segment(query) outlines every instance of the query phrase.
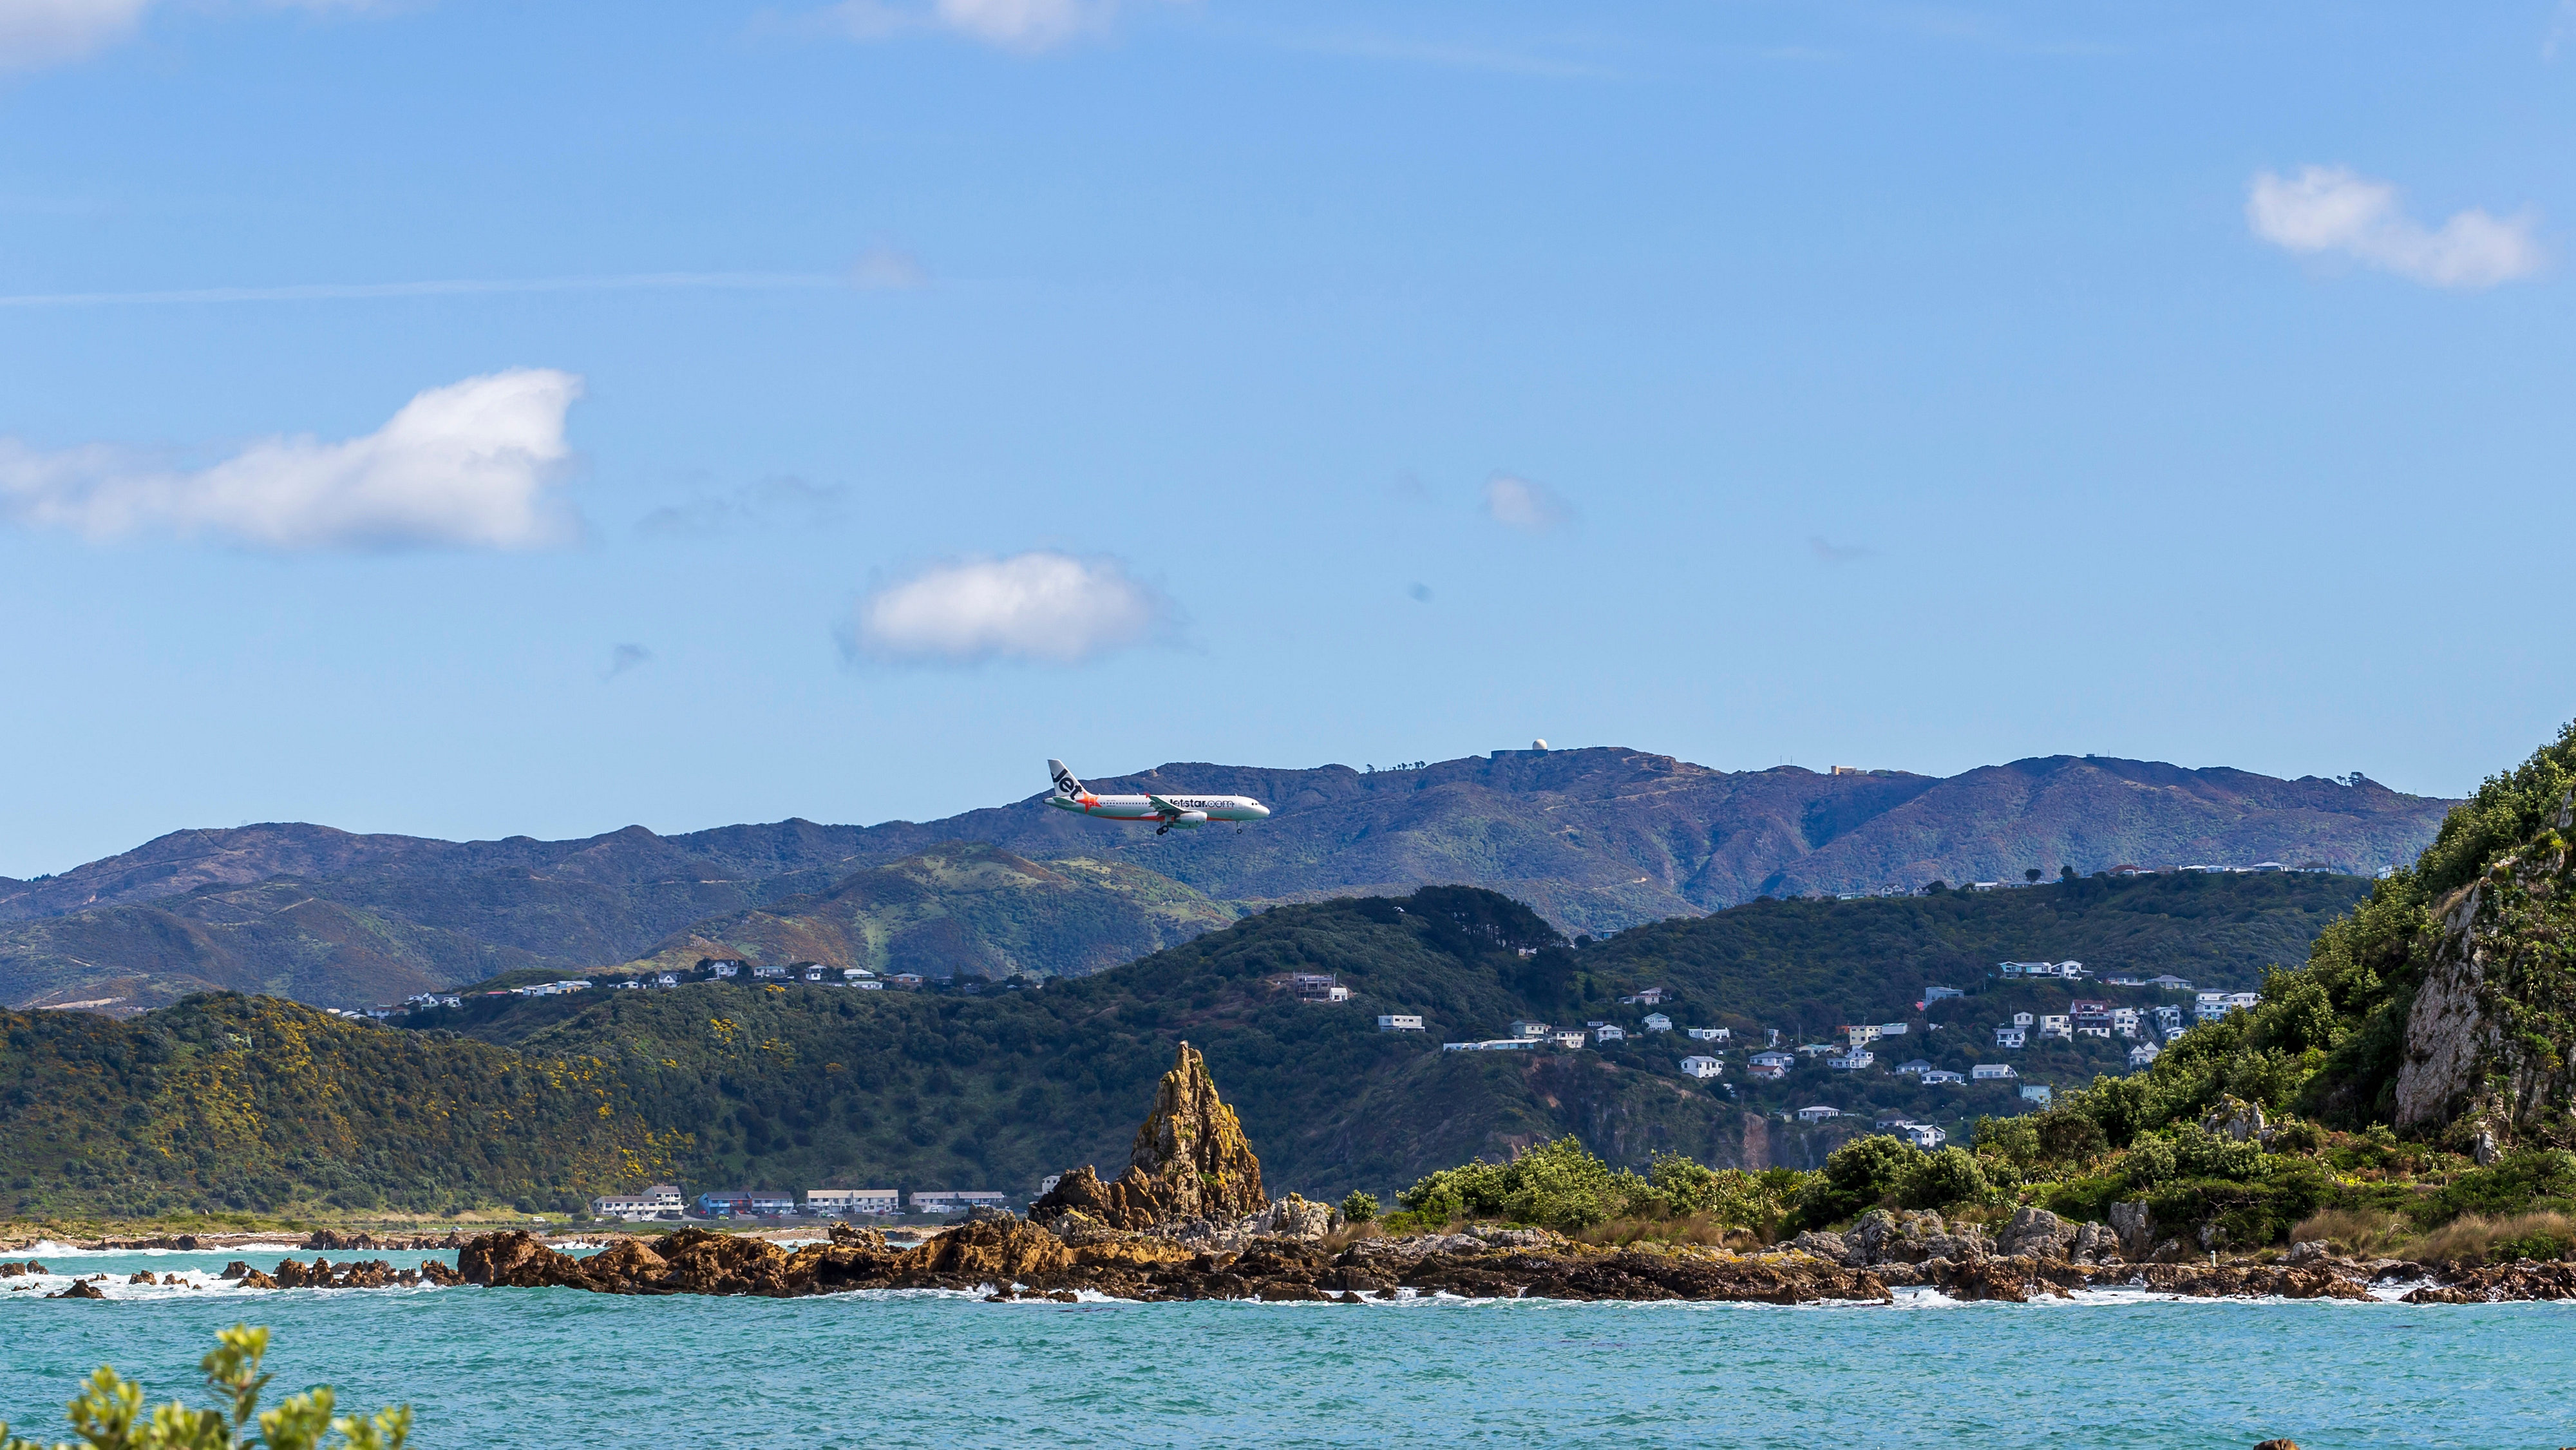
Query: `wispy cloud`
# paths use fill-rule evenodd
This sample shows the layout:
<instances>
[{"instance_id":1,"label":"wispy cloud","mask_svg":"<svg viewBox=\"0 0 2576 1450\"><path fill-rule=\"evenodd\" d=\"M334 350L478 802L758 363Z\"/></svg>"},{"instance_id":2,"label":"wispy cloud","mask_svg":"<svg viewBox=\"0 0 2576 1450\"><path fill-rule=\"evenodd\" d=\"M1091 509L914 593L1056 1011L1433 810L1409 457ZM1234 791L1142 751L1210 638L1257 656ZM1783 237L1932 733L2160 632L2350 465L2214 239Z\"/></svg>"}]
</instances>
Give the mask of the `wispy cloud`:
<instances>
[{"instance_id":1,"label":"wispy cloud","mask_svg":"<svg viewBox=\"0 0 2576 1450\"><path fill-rule=\"evenodd\" d=\"M864 596L839 634L845 652L852 658L898 663L970 664L998 660L1072 664L1169 634L1177 622L1177 609L1160 592L1132 577L1120 561L1101 557L1084 558L1053 551L1034 551L1006 557L962 560L926 567Z\"/></svg>"},{"instance_id":2,"label":"wispy cloud","mask_svg":"<svg viewBox=\"0 0 2576 1450\"><path fill-rule=\"evenodd\" d=\"M609 662L602 675L603 680L610 680L652 661L655 657L653 651L641 644L621 643L614 646Z\"/></svg>"},{"instance_id":3,"label":"wispy cloud","mask_svg":"<svg viewBox=\"0 0 2576 1450\"><path fill-rule=\"evenodd\" d=\"M766 290L837 289L859 284L856 274L756 273L652 273L605 276L525 279L463 279L347 284L330 283L256 287L225 287L144 291L62 292L0 295L0 308L15 308L358 300L461 295L658 290Z\"/></svg>"},{"instance_id":4,"label":"wispy cloud","mask_svg":"<svg viewBox=\"0 0 2576 1450\"><path fill-rule=\"evenodd\" d=\"M2554 63L2568 40L2576 37L2576 0L2560 0L2549 28L2544 35L2541 47L2541 56L2544 62Z\"/></svg>"},{"instance_id":5,"label":"wispy cloud","mask_svg":"<svg viewBox=\"0 0 2576 1450\"><path fill-rule=\"evenodd\" d=\"M908 290L927 286L929 279L927 271L916 257L905 251L880 245L865 251L853 265L849 274L850 284L864 290Z\"/></svg>"},{"instance_id":6,"label":"wispy cloud","mask_svg":"<svg viewBox=\"0 0 2576 1450\"><path fill-rule=\"evenodd\" d=\"M638 522L636 531L647 536L694 538L714 536L746 528L790 527L826 528L841 522L848 490L838 485L816 485L790 475L763 480L722 495L705 495L651 511Z\"/></svg>"},{"instance_id":7,"label":"wispy cloud","mask_svg":"<svg viewBox=\"0 0 2576 1450\"><path fill-rule=\"evenodd\" d=\"M0 0L0 70L26 70L78 59L132 36L154 0ZM267 8L324 11L359 11L381 8L370 0L266 0Z\"/></svg>"},{"instance_id":8,"label":"wispy cloud","mask_svg":"<svg viewBox=\"0 0 2576 1450\"><path fill-rule=\"evenodd\" d=\"M1124 8L1120 0L930 0L926 3L901 3L897 0L843 0L796 23L799 28L817 28L859 41L880 41L918 33L946 33L1018 53L1035 54L1111 28Z\"/></svg>"},{"instance_id":9,"label":"wispy cloud","mask_svg":"<svg viewBox=\"0 0 2576 1450\"><path fill-rule=\"evenodd\" d=\"M1547 533L1570 526L1575 516L1572 506L1544 485L1510 474L1496 473L1487 482L1482 500L1486 511L1495 521L1530 533Z\"/></svg>"},{"instance_id":10,"label":"wispy cloud","mask_svg":"<svg viewBox=\"0 0 2576 1450\"><path fill-rule=\"evenodd\" d=\"M2403 212L2396 186L2360 176L2347 168L2308 166L2291 179L2263 171L2251 181L2245 214L2255 236L2299 254L2341 253L2363 263L2428 285L2450 288L2483 288L2534 274L2547 260L2529 217L2499 218L2480 208L2463 209L2433 229Z\"/></svg>"},{"instance_id":11,"label":"wispy cloud","mask_svg":"<svg viewBox=\"0 0 2576 1450\"><path fill-rule=\"evenodd\" d=\"M1819 535L1811 535L1808 540L1809 549L1819 561L1829 566L1837 566L1878 557L1878 551L1869 547L1837 545Z\"/></svg>"},{"instance_id":12,"label":"wispy cloud","mask_svg":"<svg viewBox=\"0 0 2576 1450\"><path fill-rule=\"evenodd\" d=\"M429 547L523 549L565 542L575 531L575 519L549 491L572 454L564 430L567 411L581 393L581 379L561 371L520 368L423 391L375 433L338 443L303 436L266 439L211 467L193 471L168 469L107 445L46 453L0 438L0 518L26 526L68 529L96 541L147 533L213 537L256 548L284 551Z\"/></svg>"}]
</instances>

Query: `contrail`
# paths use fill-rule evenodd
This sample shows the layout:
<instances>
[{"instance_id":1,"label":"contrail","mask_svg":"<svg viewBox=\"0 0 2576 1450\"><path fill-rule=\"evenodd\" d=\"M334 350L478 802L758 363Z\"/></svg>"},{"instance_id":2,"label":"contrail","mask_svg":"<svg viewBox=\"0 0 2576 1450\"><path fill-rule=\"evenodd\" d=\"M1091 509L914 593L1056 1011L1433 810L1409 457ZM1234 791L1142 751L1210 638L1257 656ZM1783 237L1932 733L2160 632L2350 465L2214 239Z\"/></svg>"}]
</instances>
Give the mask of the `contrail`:
<instances>
[{"instance_id":1,"label":"contrail","mask_svg":"<svg viewBox=\"0 0 2576 1450\"><path fill-rule=\"evenodd\" d=\"M15 308L353 300L411 297L553 292L649 290L767 290L842 288L853 286L851 279L839 274L788 273L652 273L615 276L493 280L460 279L368 284L312 284L266 287L230 287L153 291L21 294L0 296L0 307Z\"/></svg>"}]
</instances>

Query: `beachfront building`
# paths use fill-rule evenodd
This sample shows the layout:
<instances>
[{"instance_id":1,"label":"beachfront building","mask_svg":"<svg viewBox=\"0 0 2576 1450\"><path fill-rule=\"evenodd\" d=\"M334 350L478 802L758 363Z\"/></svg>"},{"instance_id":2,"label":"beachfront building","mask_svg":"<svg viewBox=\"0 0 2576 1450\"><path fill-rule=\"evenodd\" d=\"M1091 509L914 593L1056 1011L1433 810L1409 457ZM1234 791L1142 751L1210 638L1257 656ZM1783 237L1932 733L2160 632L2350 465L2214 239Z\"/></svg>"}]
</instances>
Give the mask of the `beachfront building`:
<instances>
[{"instance_id":1,"label":"beachfront building","mask_svg":"<svg viewBox=\"0 0 2576 1450\"><path fill-rule=\"evenodd\" d=\"M1682 1058L1679 1066L1686 1075L1699 1079L1713 1079L1722 1075L1723 1063L1719 1058L1703 1055L1695 1055Z\"/></svg>"},{"instance_id":2,"label":"beachfront building","mask_svg":"<svg viewBox=\"0 0 2576 1450\"><path fill-rule=\"evenodd\" d=\"M976 1206L999 1208L1005 1204L1007 1196L998 1191L978 1190L925 1190L913 1192L910 1199L910 1209L914 1214L947 1215L965 1212Z\"/></svg>"},{"instance_id":3,"label":"beachfront building","mask_svg":"<svg viewBox=\"0 0 2576 1450\"><path fill-rule=\"evenodd\" d=\"M753 1194L748 1190L721 1190L701 1194L696 1201L697 1211L703 1217L724 1217L750 1214Z\"/></svg>"},{"instance_id":4,"label":"beachfront building","mask_svg":"<svg viewBox=\"0 0 2576 1450\"><path fill-rule=\"evenodd\" d=\"M893 1189L812 1188L805 1191L804 1206L808 1215L841 1216L864 1214L888 1215L900 1212L900 1192Z\"/></svg>"},{"instance_id":5,"label":"beachfront building","mask_svg":"<svg viewBox=\"0 0 2576 1450\"><path fill-rule=\"evenodd\" d=\"M1420 1032L1425 1030L1423 1018L1418 1014L1380 1014L1377 1018L1377 1028L1382 1032Z\"/></svg>"}]
</instances>

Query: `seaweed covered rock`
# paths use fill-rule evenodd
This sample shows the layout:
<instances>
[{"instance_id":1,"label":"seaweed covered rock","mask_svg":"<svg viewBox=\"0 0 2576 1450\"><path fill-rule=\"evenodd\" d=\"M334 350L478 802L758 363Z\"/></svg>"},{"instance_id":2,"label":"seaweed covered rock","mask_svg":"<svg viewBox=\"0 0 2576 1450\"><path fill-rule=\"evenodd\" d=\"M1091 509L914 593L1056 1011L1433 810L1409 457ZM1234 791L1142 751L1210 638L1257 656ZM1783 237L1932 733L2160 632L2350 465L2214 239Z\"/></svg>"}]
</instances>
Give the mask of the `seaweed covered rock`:
<instances>
[{"instance_id":1,"label":"seaweed covered rock","mask_svg":"<svg viewBox=\"0 0 2576 1450\"><path fill-rule=\"evenodd\" d=\"M1113 1183L1103 1183L1089 1165L1065 1173L1053 1190L1031 1207L1031 1219L1044 1225L1067 1212L1080 1212L1110 1228L1134 1230L1193 1221L1232 1223L1268 1209L1259 1164L1232 1109L1221 1100L1200 1053L1185 1041L1179 1044L1175 1065L1161 1078L1153 1108L1137 1132L1128 1169Z\"/></svg>"}]
</instances>

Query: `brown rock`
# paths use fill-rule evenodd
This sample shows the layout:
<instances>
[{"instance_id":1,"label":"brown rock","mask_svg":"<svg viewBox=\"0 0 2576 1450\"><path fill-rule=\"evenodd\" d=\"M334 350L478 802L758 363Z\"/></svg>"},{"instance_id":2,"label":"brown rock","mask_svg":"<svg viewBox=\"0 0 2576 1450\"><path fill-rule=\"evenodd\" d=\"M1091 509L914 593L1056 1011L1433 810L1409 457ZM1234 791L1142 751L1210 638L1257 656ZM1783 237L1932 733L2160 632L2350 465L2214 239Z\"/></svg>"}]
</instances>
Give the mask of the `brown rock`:
<instances>
[{"instance_id":1,"label":"brown rock","mask_svg":"<svg viewBox=\"0 0 2576 1450\"><path fill-rule=\"evenodd\" d=\"M1061 1241L1035 1224L1014 1218L1007 1222L981 1219L951 1230L895 1258L901 1272L982 1279L1006 1283L1058 1272L1073 1265L1073 1255Z\"/></svg>"},{"instance_id":2,"label":"brown rock","mask_svg":"<svg viewBox=\"0 0 2576 1450\"><path fill-rule=\"evenodd\" d=\"M2295 1441L2284 1438L2277 1438L2258 1443L2252 1450L2300 1450Z\"/></svg>"},{"instance_id":3,"label":"brown rock","mask_svg":"<svg viewBox=\"0 0 2576 1450\"><path fill-rule=\"evenodd\" d=\"M149 1270L135 1272L127 1281L130 1284L151 1285L159 1282Z\"/></svg>"},{"instance_id":4,"label":"brown rock","mask_svg":"<svg viewBox=\"0 0 2576 1450\"><path fill-rule=\"evenodd\" d=\"M592 1287L577 1261L547 1247L527 1232L515 1230L478 1236L459 1249L458 1274L466 1283L494 1287ZM279 1281L285 1283L285 1272L293 1259L280 1264Z\"/></svg>"},{"instance_id":5,"label":"brown rock","mask_svg":"<svg viewBox=\"0 0 2576 1450\"><path fill-rule=\"evenodd\" d=\"M75 1282L62 1291L44 1296L48 1299L102 1300L107 1297L87 1280Z\"/></svg>"},{"instance_id":6,"label":"brown rock","mask_svg":"<svg viewBox=\"0 0 2576 1450\"><path fill-rule=\"evenodd\" d=\"M883 1230L871 1227L862 1229L848 1223L836 1221L829 1227L830 1242L836 1246L865 1248L884 1252L888 1247Z\"/></svg>"},{"instance_id":7,"label":"brown rock","mask_svg":"<svg viewBox=\"0 0 2576 1450\"><path fill-rule=\"evenodd\" d=\"M1113 1228L1132 1230L1197 1219L1233 1222L1268 1208L1259 1165L1232 1109L1221 1101L1199 1051L1182 1041L1173 1067L1160 1081L1154 1106L1135 1137L1129 1168L1114 1184L1103 1184L1089 1165L1067 1173L1031 1210L1031 1219L1046 1224L1067 1211L1080 1211Z\"/></svg>"}]
</instances>

